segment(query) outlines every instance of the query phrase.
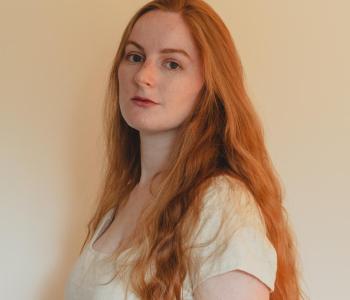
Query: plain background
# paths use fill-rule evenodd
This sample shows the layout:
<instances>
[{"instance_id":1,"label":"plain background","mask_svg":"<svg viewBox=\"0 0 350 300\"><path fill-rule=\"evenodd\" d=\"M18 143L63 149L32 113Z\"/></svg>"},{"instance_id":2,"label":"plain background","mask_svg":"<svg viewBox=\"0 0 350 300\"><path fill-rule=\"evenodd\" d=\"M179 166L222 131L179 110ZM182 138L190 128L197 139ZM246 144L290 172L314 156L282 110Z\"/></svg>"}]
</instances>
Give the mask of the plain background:
<instances>
[{"instance_id":1,"label":"plain background","mask_svg":"<svg viewBox=\"0 0 350 300\"><path fill-rule=\"evenodd\" d=\"M102 105L108 76L121 34L129 18L145 1L109 1L105 0L35 1L2 0L0 4L0 187L1 194L0 211L0 284L1 298L9 300L62 300L65 282L85 236L87 223L95 207L95 196L99 187L103 157L102 122ZM231 31L244 66L249 93L264 123L267 147L282 180L286 195L285 203L296 233L302 266L304 288L311 300L348 299L350 272L349 208L350 98L350 82L349 1L336 1L309 0L279 1L275 0L225 1L208 1L224 20Z\"/></svg>"}]
</instances>

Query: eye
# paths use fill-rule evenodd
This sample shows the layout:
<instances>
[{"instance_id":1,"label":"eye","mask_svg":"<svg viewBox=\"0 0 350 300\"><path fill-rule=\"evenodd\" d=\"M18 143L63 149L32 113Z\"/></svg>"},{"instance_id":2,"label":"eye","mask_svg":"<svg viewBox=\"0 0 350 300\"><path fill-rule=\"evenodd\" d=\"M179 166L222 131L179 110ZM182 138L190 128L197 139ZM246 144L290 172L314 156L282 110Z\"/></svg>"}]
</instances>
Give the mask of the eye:
<instances>
[{"instance_id":1,"label":"eye","mask_svg":"<svg viewBox=\"0 0 350 300\"><path fill-rule=\"evenodd\" d=\"M140 57L142 56L133 53L129 53L131 54L126 55L126 59L129 61L131 60L128 58L135 56L136 57ZM130 61L133 62L140 62L138 61Z\"/></svg>"},{"instance_id":2,"label":"eye","mask_svg":"<svg viewBox=\"0 0 350 300\"><path fill-rule=\"evenodd\" d=\"M179 64L174 61L169 61L165 63L170 63L170 66L175 67L176 68L172 68L170 67L170 69L173 70L181 69L181 66Z\"/></svg>"}]
</instances>

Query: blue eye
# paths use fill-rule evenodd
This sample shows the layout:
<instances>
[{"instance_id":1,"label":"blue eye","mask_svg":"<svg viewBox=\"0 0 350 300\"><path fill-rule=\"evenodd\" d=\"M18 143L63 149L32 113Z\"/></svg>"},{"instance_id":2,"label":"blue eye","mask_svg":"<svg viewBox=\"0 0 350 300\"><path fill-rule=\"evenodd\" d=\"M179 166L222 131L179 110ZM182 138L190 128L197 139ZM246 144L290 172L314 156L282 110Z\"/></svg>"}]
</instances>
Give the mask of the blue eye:
<instances>
[{"instance_id":1,"label":"blue eye","mask_svg":"<svg viewBox=\"0 0 350 300\"><path fill-rule=\"evenodd\" d=\"M126 58L129 62L130 61L129 58L133 56L140 57L142 56L135 54L128 54L127 56L126 54ZM134 62L136 61L131 61Z\"/></svg>"},{"instance_id":2,"label":"blue eye","mask_svg":"<svg viewBox=\"0 0 350 300\"><path fill-rule=\"evenodd\" d=\"M181 69L181 66L175 62L173 61L168 61L167 63L173 64L171 65L174 66L174 64L176 68L171 68L171 70L174 70Z\"/></svg>"}]
</instances>

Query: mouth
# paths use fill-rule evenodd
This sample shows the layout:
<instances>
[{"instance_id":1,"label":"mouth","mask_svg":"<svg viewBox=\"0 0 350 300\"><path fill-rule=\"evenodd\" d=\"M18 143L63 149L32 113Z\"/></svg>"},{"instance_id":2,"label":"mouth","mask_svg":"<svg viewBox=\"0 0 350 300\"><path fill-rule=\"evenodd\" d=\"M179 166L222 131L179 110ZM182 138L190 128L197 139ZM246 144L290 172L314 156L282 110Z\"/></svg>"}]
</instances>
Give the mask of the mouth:
<instances>
[{"instance_id":1,"label":"mouth","mask_svg":"<svg viewBox=\"0 0 350 300\"><path fill-rule=\"evenodd\" d=\"M152 104L159 104L154 101L150 99L137 96L134 97L130 99L138 102L140 102Z\"/></svg>"},{"instance_id":2,"label":"mouth","mask_svg":"<svg viewBox=\"0 0 350 300\"><path fill-rule=\"evenodd\" d=\"M132 102L139 107L148 108L148 107L152 107L159 104L149 99L145 98L142 98L137 96L132 98L131 97Z\"/></svg>"}]
</instances>

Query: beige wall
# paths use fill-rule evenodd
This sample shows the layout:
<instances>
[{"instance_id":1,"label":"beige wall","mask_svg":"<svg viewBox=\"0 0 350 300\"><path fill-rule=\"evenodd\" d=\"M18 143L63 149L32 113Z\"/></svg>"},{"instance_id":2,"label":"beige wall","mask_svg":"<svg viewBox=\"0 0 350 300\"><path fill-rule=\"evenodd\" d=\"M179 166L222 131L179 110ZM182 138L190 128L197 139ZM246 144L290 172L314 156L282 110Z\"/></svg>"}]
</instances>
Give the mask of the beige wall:
<instances>
[{"instance_id":1,"label":"beige wall","mask_svg":"<svg viewBox=\"0 0 350 300\"><path fill-rule=\"evenodd\" d=\"M128 7L121 1L34 1L2 0L0 12L0 189L1 193L0 220L1 247L0 252L0 282L1 298L9 300L62 300L64 283L85 235L85 224L93 211L103 154L101 124L101 108L108 73L122 31L129 17L143 1L128 1ZM350 48L349 35L350 21L348 14L350 7L347 1L296 0L292 1L209 1L230 27L243 61L250 94L264 122L267 144L286 191L286 204L298 238L306 291L312 300L344 299L348 297L350 239L349 234L349 156L350 151L349 132L350 93L349 88Z\"/></svg>"}]
</instances>

